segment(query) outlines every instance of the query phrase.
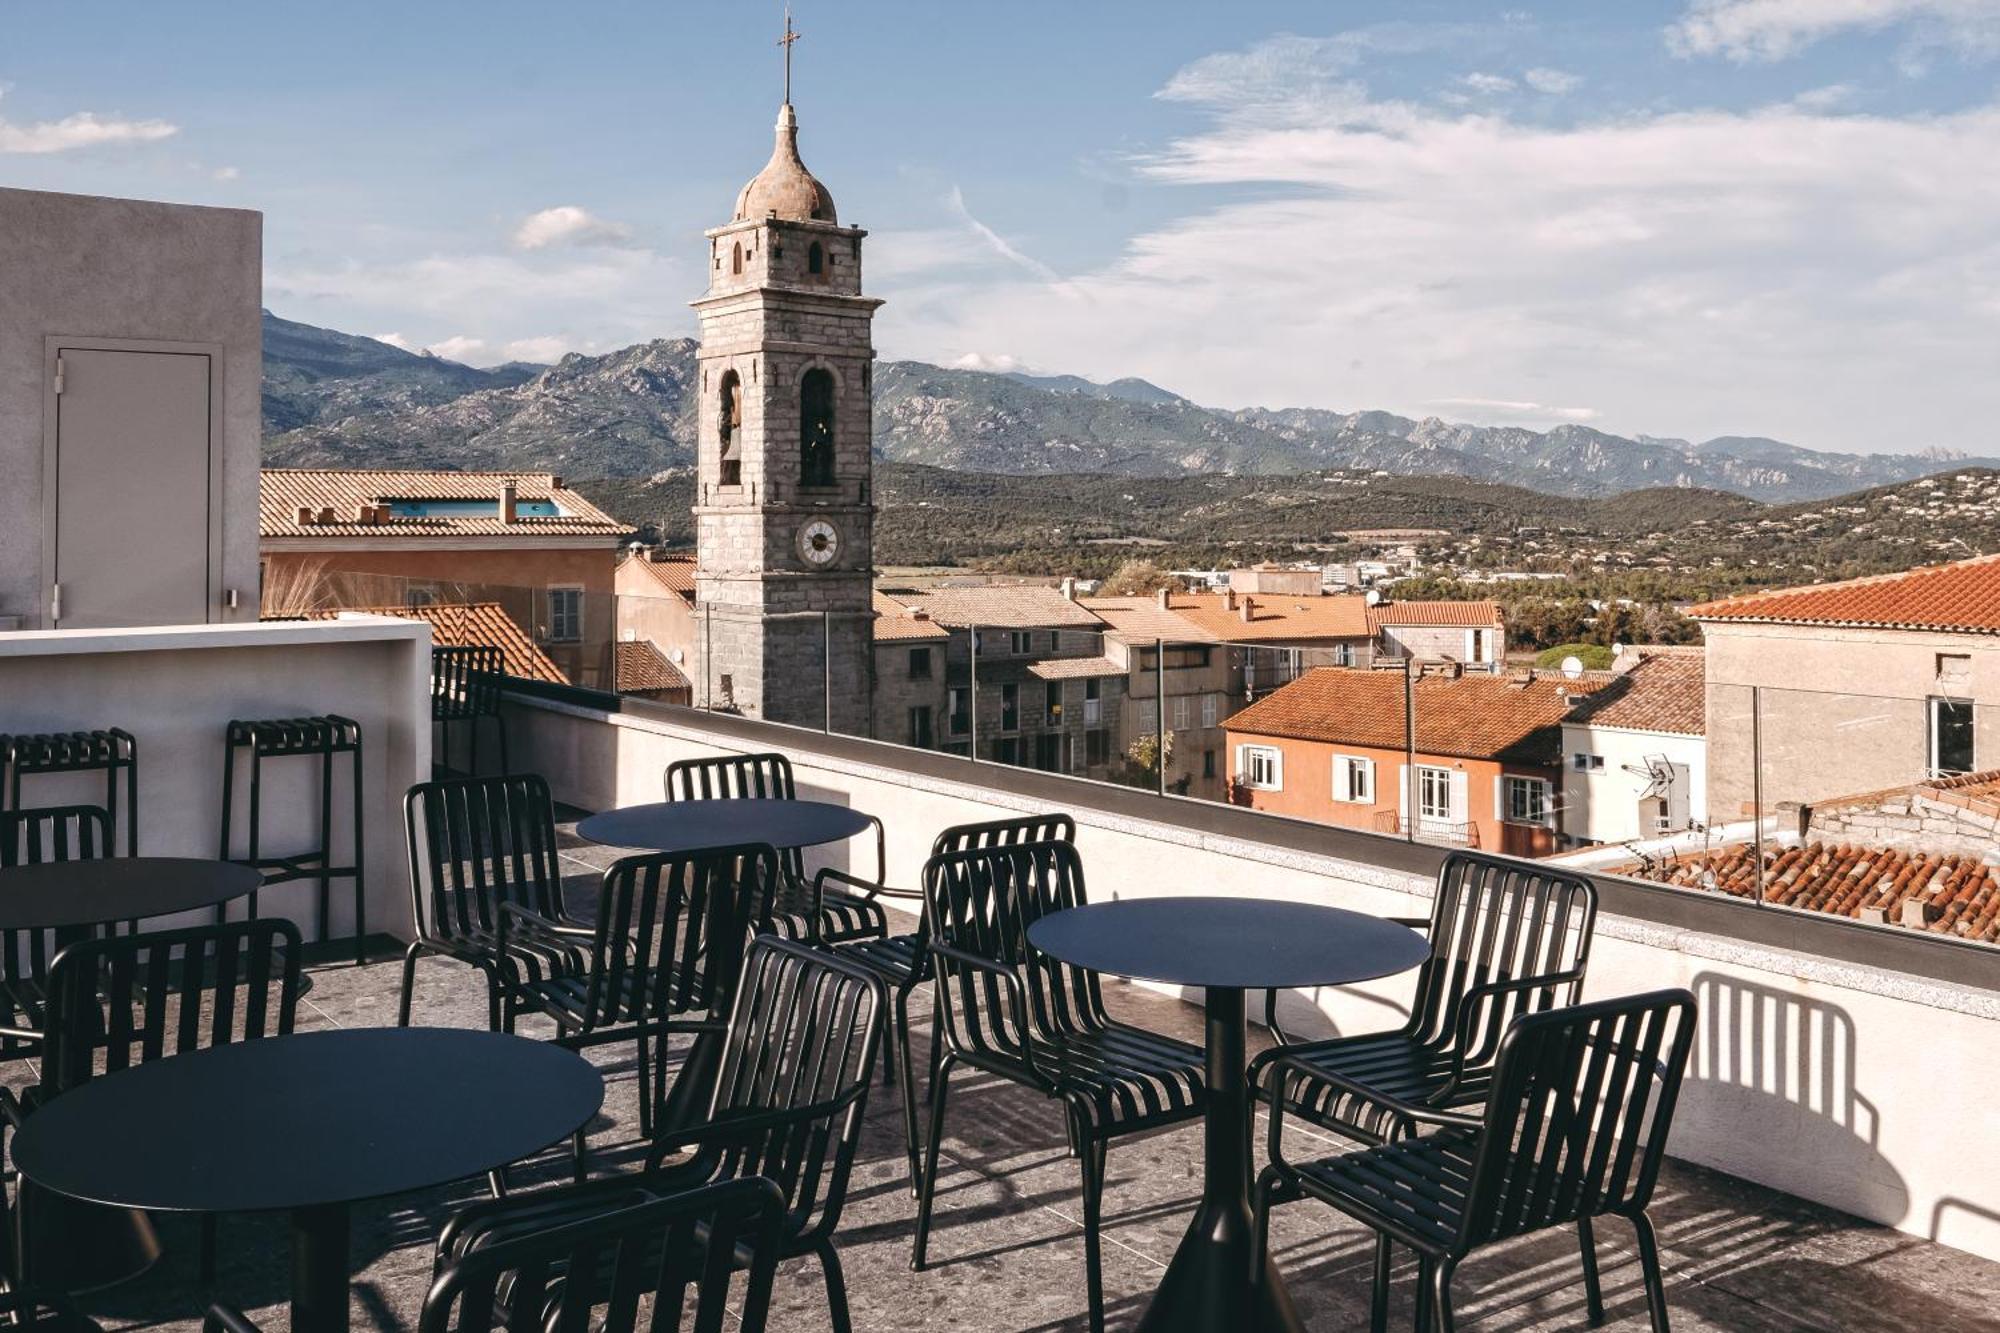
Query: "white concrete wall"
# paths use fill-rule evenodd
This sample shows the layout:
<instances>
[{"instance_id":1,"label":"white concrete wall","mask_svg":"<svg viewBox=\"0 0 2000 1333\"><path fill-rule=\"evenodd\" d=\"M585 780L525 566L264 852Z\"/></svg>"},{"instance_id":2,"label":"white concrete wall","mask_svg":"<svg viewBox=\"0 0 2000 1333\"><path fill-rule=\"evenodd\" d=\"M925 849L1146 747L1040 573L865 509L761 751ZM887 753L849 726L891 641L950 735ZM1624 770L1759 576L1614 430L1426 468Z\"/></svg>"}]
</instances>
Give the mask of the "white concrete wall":
<instances>
[{"instance_id":1,"label":"white concrete wall","mask_svg":"<svg viewBox=\"0 0 2000 1333\"><path fill-rule=\"evenodd\" d=\"M257 615L257 517L261 428L261 313L262 217L256 212L0 188L0 616L20 616L29 627L46 623L42 580L45 339L50 336L222 344L223 487L221 587L241 590L238 611L215 610L213 618L254 621Z\"/></svg>"},{"instance_id":2,"label":"white concrete wall","mask_svg":"<svg viewBox=\"0 0 2000 1333\"><path fill-rule=\"evenodd\" d=\"M1644 769L1649 759L1657 756L1686 767L1688 774L1687 811L1689 821L1707 823L1707 743L1705 737L1641 732L1599 726L1563 725L1561 832L1570 837L1605 843L1657 838L1660 831L1639 825L1639 793L1647 787L1647 779L1626 769ZM1577 754L1603 758L1602 768L1580 770L1574 765Z\"/></svg>"},{"instance_id":3,"label":"white concrete wall","mask_svg":"<svg viewBox=\"0 0 2000 1333\"><path fill-rule=\"evenodd\" d=\"M430 777L429 626L380 616L328 622L218 625L163 629L36 631L0 636L0 733L31 733L123 727L138 744L139 851L143 855L218 855L225 726L231 719L267 719L335 713L356 720L362 727L367 929L407 938L412 930L401 800L410 785ZM319 810L318 760L266 760L263 789L264 853L285 855L317 847ZM23 804L104 803L102 773L27 778ZM260 894L260 915L288 915L313 940L317 926L317 882L299 881ZM334 856L345 862L351 843L351 781L344 757L335 763ZM336 880L329 895L334 937L353 934L352 883ZM247 831L247 758L238 772L237 831Z\"/></svg>"},{"instance_id":4,"label":"white concrete wall","mask_svg":"<svg viewBox=\"0 0 2000 1333\"><path fill-rule=\"evenodd\" d=\"M1991 1057L2000 1035L2000 992L1968 989L1606 914L1601 920L1589 991L1592 998L1670 986L1690 986L1702 1003L1702 1029L1671 1146L1675 1155L2000 1260L2000 1164L1980 1146L2000 1140L2000 1066ZM1130 819L1073 807L1088 878L1098 899L1182 891L1296 898L1380 914L1422 914L1427 910L1428 882L1354 861L1293 852L1256 841L1199 833L1167 821ZM671 759L735 750L690 713L685 724L550 704L520 703L508 709L518 762L548 776L559 798L593 809L661 799L661 773ZM803 793L877 814L888 823L890 881L913 888L931 838L945 825L1012 814L1031 804L980 786L977 767L961 783L924 778L894 766L894 751L884 746L882 766L827 761L803 737L790 752ZM1392 980L1315 996L1323 1029L1360 1032L1398 1022L1409 982ZM873 852L856 847L851 859L864 869ZM1301 999L1292 1018L1313 1022Z\"/></svg>"}]
</instances>

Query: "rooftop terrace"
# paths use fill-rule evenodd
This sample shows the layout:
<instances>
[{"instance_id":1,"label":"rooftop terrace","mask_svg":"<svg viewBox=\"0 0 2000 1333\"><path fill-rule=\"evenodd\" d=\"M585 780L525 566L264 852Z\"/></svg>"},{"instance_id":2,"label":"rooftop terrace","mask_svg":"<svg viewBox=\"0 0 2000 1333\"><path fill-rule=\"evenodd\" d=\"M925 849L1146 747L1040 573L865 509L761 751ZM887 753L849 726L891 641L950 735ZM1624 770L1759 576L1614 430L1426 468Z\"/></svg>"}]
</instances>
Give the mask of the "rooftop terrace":
<instances>
[{"instance_id":1,"label":"rooftop terrace","mask_svg":"<svg viewBox=\"0 0 2000 1333\"><path fill-rule=\"evenodd\" d=\"M900 1129L890 1089L872 1092L861 1156L839 1236L857 1330L1053 1330L1085 1327L1075 1163L1065 1157L1059 1114L1035 1097L993 1081L969 1081L955 1093L929 1271L908 1270L914 1211L903 1178ZM1781 1330L1956 1330L2000 1327L2000 1265L1698 1167L1670 1162L1653 1209L1661 1233L1674 1327L1682 1333L1777 1333ZM1112 1328L1130 1326L1146 1305L1198 1196L1201 1131L1189 1127L1113 1147L1106 1203L1106 1287ZM356 1327L411 1328L431 1275L431 1243L453 1208L484 1194L479 1181L361 1206L355 1212L353 1308ZM1548 1233L1476 1256L1460 1278L1462 1328L1514 1332L1585 1327L1574 1242L1566 1233ZM1275 1213L1274 1252L1310 1328L1349 1329L1366 1324L1370 1250L1368 1235L1330 1210L1306 1203ZM145 1278L82 1299L108 1327L195 1329L207 1296L195 1287L193 1222L168 1218L161 1228L169 1252ZM288 1283L284 1219L252 1216L223 1220L217 1294L239 1303L268 1330L285 1328ZM394 1021L396 964L316 968L298 1025L303 1029L384 1025ZM591 1128L593 1170L633 1170L639 1151L630 1051L616 1046L594 1055L610 1081L605 1113ZM420 967L416 1022L483 1027L483 995L468 968L430 959ZM1609 1330L1648 1328L1629 1232L1610 1223L1599 1228ZM797 1333L829 1327L818 1266L803 1259L780 1266L771 1327ZM1197 1008L1132 986L1109 984L1109 1001L1120 1015L1199 1041ZM609 852L565 838L571 893L587 900ZM568 1159L556 1151L513 1173L517 1188L565 1179ZM1394 1322L1407 1321L1411 1272L1399 1270ZM8 1083L30 1082L29 1070L13 1066Z\"/></svg>"}]
</instances>

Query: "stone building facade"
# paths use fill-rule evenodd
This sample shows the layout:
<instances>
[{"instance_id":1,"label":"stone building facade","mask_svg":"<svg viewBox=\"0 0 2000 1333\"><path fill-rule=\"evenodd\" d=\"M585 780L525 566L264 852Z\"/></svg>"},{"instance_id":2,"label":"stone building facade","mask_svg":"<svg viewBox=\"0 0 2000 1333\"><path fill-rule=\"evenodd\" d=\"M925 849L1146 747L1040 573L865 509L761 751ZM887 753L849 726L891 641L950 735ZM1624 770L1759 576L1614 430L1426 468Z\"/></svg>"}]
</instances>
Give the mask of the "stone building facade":
<instances>
[{"instance_id":1,"label":"stone building facade","mask_svg":"<svg viewBox=\"0 0 2000 1333\"><path fill-rule=\"evenodd\" d=\"M741 192L731 222L710 231L710 290L694 304L700 323L696 603L699 627L696 703L734 707L750 716L868 735L872 657L872 316L880 301L861 295L863 229L840 226L831 196L798 158L796 114L788 101L781 109L771 161Z\"/></svg>"}]
</instances>

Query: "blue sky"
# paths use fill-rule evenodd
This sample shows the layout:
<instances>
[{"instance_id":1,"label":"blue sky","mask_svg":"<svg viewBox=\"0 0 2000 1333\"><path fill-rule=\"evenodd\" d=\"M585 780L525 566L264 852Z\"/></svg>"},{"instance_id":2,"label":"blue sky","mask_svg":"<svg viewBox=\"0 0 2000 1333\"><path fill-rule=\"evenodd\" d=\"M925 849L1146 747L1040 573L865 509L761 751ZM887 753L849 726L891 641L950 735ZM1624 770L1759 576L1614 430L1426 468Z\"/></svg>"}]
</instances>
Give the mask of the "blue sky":
<instances>
[{"instance_id":1,"label":"blue sky","mask_svg":"<svg viewBox=\"0 0 2000 1333\"><path fill-rule=\"evenodd\" d=\"M1206 403L1390 409L1424 417L1684 436L1753 432L1841 450L2000 449L2000 0L1573 0L1569 3L941 3L799 0L796 93L805 159L835 193L844 221L866 226L882 353L954 364L1147 377ZM0 0L0 184L255 207L266 214L267 303L281 314L491 364L691 333L705 228L726 220L735 190L764 161L779 93L779 5L437 3L294 5Z\"/></svg>"}]
</instances>

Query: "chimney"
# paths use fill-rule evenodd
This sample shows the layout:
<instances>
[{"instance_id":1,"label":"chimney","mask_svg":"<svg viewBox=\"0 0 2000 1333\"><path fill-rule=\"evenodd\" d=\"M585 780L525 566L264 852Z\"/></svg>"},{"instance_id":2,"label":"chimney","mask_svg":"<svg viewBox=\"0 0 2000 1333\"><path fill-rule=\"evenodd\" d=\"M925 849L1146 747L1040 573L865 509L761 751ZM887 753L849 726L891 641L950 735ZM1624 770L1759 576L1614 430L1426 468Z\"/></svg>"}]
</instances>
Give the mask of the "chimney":
<instances>
[{"instance_id":1,"label":"chimney","mask_svg":"<svg viewBox=\"0 0 2000 1333\"><path fill-rule=\"evenodd\" d=\"M1233 612L1237 610L1237 597L1235 588L1231 587L1224 590L1223 595L1223 606L1226 611Z\"/></svg>"},{"instance_id":2,"label":"chimney","mask_svg":"<svg viewBox=\"0 0 2000 1333\"><path fill-rule=\"evenodd\" d=\"M1240 610L1241 620L1245 623L1252 623L1254 619L1254 613L1255 603L1252 597L1246 595L1242 598Z\"/></svg>"},{"instance_id":3,"label":"chimney","mask_svg":"<svg viewBox=\"0 0 2000 1333\"><path fill-rule=\"evenodd\" d=\"M1077 579L1073 576L1065 576L1061 581L1060 585L1061 595L1067 600L1073 602L1077 600Z\"/></svg>"},{"instance_id":4,"label":"chimney","mask_svg":"<svg viewBox=\"0 0 2000 1333\"><path fill-rule=\"evenodd\" d=\"M316 522L316 511L311 506L297 506L296 519L297 524L301 526L310 526Z\"/></svg>"},{"instance_id":5,"label":"chimney","mask_svg":"<svg viewBox=\"0 0 2000 1333\"><path fill-rule=\"evenodd\" d=\"M1163 610L1170 609L1170 590L1162 586L1157 595L1159 608Z\"/></svg>"},{"instance_id":6,"label":"chimney","mask_svg":"<svg viewBox=\"0 0 2000 1333\"><path fill-rule=\"evenodd\" d=\"M518 520L517 504L518 496L517 484L512 478L502 483L499 503L500 521L506 524L515 524Z\"/></svg>"},{"instance_id":7,"label":"chimney","mask_svg":"<svg viewBox=\"0 0 2000 1333\"><path fill-rule=\"evenodd\" d=\"M315 519L316 523L323 525L332 525L335 521L335 511L331 506L318 508Z\"/></svg>"},{"instance_id":8,"label":"chimney","mask_svg":"<svg viewBox=\"0 0 2000 1333\"><path fill-rule=\"evenodd\" d=\"M366 501L356 504L354 521L358 524L376 524L382 521L380 507Z\"/></svg>"}]
</instances>

